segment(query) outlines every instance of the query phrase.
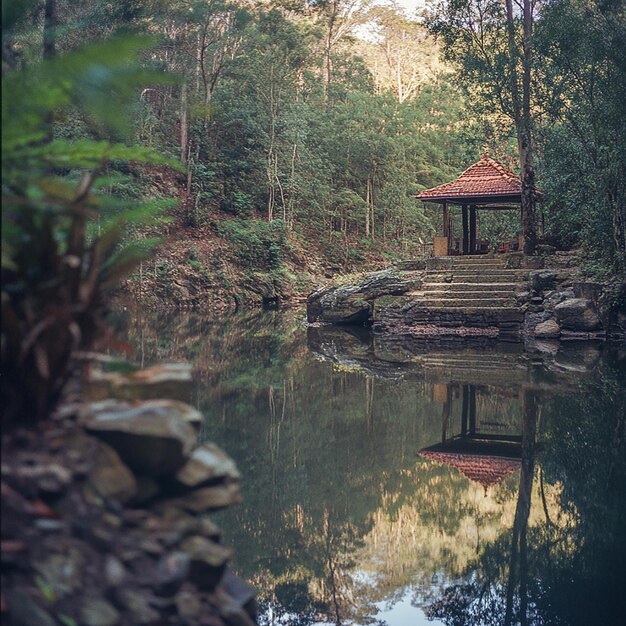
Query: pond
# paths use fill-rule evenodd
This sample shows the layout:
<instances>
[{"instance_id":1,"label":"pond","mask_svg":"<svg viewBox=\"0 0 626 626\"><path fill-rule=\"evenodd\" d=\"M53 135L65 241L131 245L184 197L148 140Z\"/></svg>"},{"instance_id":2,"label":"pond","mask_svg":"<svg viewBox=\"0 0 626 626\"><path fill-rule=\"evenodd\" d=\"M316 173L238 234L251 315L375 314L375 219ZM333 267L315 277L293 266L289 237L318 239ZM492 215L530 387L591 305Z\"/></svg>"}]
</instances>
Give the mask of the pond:
<instances>
[{"instance_id":1,"label":"pond","mask_svg":"<svg viewBox=\"0 0 626 626\"><path fill-rule=\"evenodd\" d=\"M307 328L301 312L264 312L217 319L177 312L119 318L118 324L134 346L138 363L185 359L196 364L195 404L205 415L201 436L217 443L235 459L242 474L243 504L214 516L237 553L232 568L258 588L262 624L318 625L337 624L408 626L423 624L619 624L626 613L626 349L614 345L544 343L530 347L481 341L434 342L421 339L374 337L364 331L336 328Z\"/></svg>"}]
</instances>

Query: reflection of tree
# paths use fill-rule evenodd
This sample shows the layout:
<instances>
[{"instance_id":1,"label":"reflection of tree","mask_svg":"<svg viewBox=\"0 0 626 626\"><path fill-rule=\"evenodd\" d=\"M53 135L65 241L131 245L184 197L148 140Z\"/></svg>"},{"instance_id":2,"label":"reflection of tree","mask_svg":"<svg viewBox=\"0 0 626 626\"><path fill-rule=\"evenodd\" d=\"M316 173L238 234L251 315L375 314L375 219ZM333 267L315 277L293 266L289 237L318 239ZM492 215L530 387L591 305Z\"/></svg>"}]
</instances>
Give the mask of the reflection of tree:
<instances>
[{"instance_id":1,"label":"reflection of tree","mask_svg":"<svg viewBox=\"0 0 626 626\"><path fill-rule=\"evenodd\" d=\"M530 528L528 523L534 474L535 420L530 418L537 410L537 398L526 393L523 406L523 456L515 517L512 529L489 545L477 561L468 567L462 577L463 582L447 588L442 597L428 607L427 614L455 626L475 624L517 624L610 625L622 623L626 608L623 590L626 574L626 531L623 521L626 514L626 465L624 367L623 363L601 369L590 384L580 387L579 393L543 400L542 467L540 471L539 494L544 515L542 522ZM557 509L550 506L546 483L558 481L562 483Z\"/></svg>"},{"instance_id":2,"label":"reflection of tree","mask_svg":"<svg viewBox=\"0 0 626 626\"><path fill-rule=\"evenodd\" d=\"M517 504L513 529L509 570L509 578L507 584L505 622L507 626L513 622L514 614L514 594L518 563L519 560L519 608L518 621L523 625L527 624L528 592L528 572L527 539L528 521L530 510L535 459L535 446L537 419L537 399L533 393L525 392L523 398L522 443L522 461Z\"/></svg>"}]
</instances>

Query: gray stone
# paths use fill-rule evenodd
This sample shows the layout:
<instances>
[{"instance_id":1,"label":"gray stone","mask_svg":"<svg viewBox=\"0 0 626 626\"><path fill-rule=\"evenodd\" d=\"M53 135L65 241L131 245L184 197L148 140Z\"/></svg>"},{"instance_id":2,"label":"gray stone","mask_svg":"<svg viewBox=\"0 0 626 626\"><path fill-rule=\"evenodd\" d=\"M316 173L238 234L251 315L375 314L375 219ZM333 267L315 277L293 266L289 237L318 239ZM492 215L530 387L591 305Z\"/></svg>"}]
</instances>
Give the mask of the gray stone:
<instances>
[{"instance_id":1,"label":"gray stone","mask_svg":"<svg viewBox=\"0 0 626 626\"><path fill-rule=\"evenodd\" d=\"M34 567L45 583L50 587L54 594L57 600L79 589L82 584L83 573L85 565L85 558L82 552L74 547L72 547L62 554L53 554L43 561L34 563Z\"/></svg>"},{"instance_id":2,"label":"gray stone","mask_svg":"<svg viewBox=\"0 0 626 626\"><path fill-rule=\"evenodd\" d=\"M213 590L219 582L225 569L227 563L232 556L232 550L200 536L194 536L185 540L180 548L185 551L190 559L190 565L189 580L203 590Z\"/></svg>"},{"instance_id":3,"label":"gray stone","mask_svg":"<svg viewBox=\"0 0 626 626\"><path fill-rule=\"evenodd\" d=\"M362 324L369 320L372 310L372 300L387 295L399 295L417 287L421 284L422 274L418 272L401 272L391 269L368 274L357 284L335 287L326 287L319 290L310 295L307 301L307 318L309 322L318 322L352 324Z\"/></svg>"},{"instance_id":4,"label":"gray stone","mask_svg":"<svg viewBox=\"0 0 626 626\"><path fill-rule=\"evenodd\" d=\"M120 503L126 503L136 496L138 491L136 479L128 467L124 464L115 450L103 442L99 442L92 467L88 477L90 483L99 494L104 497L117 499Z\"/></svg>"},{"instance_id":5,"label":"gray stone","mask_svg":"<svg viewBox=\"0 0 626 626\"><path fill-rule=\"evenodd\" d=\"M119 559L109 553L106 557L104 569L107 583L110 587L115 587L119 586L125 582L127 574L126 569Z\"/></svg>"},{"instance_id":6,"label":"gray stone","mask_svg":"<svg viewBox=\"0 0 626 626\"><path fill-rule=\"evenodd\" d=\"M207 442L193 451L189 460L178 472L176 476L177 481L188 488L193 488L198 487L210 481L227 478L234 480L239 480L240 474L233 460L215 444L211 442Z\"/></svg>"},{"instance_id":7,"label":"gray stone","mask_svg":"<svg viewBox=\"0 0 626 626\"><path fill-rule=\"evenodd\" d=\"M537 253L543 255L543 256L550 255L554 254L556 252L556 248L554 246L547 244L537 244L536 249Z\"/></svg>"},{"instance_id":8,"label":"gray stone","mask_svg":"<svg viewBox=\"0 0 626 626\"><path fill-rule=\"evenodd\" d=\"M72 478L72 473L66 468L56 463L51 464L21 465L15 469L15 475L20 478L30 481L36 484L41 493L53 495L59 495L63 493L71 482Z\"/></svg>"},{"instance_id":9,"label":"gray stone","mask_svg":"<svg viewBox=\"0 0 626 626\"><path fill-rule=\"evenodd\" d=\"M130 614L133 624L147 624L157 622L160 616L158 612L150 606L149 596L137 590L126 588L118 589L117 596L119 604L125 608Z\"/></svg>"},{"instance_id":10,"label":"gray stone","mask_svg":"<svg viewBox=\"0 0 626 626\"><path fill-rule=\"evenodd\" d=\"M549 319L539 324L535 327L534 332L535 337L548 339L553 338L557 338L560 334L560 328L557 322L553 319Z\"/></svg>"},{"instance_id":11,"label":"gray stone","mask_svg":"<svg viewBox=\"0 0 626 626\"><path fill-rule=\"evenodd\" d=\"M133 505L143 504L151 500L159 493L160 489L159 485L155 479L145 476L136 476L137 486L137 493L132 502Z\"/></svg>"},{"instance_id":12,"label":"gray stone","mask_svg":"<svg viewBox=\"0 0 626 626\"><path fill-rule=\"evenodd\" d=\"M225 619L230 626L255 626L256 622L230 595L228 592L220 587L216 590L215 597L216 603L221 616Z\"/></svg>"},{"instance_id":13,"label":"gray stone","mask_svg":"<svg viewBox=\"0 0 626 626\"><path fill-rule=\"evenodd\" d=\"M590 300L595 303L597 303L602 293L604 287L601 283L591 282L574 282L572 285L572 289L576 298L581 298Z\"/></svg>"},{"instance_id":14,"label":"gray stone","mask_svg":"<svg viewBox=\"0 0 626 626\"><path fill-rule=\"evenodd\" d=\"M589 300L581 298L577 298L564 301L554 307L554 312L561 328L573 331L594 331L601 328L601 322L599 317L595 311L593 305Z\"/></svg>"},{"instance_id":15,"label":"gray stone","mask_svg":"<svg viewBox=\"0 0 626 626\"><path fill-rule=\"evenodd\" d=\"M209 511L213 511L228 507L234 504L241 502L241 495L238 483L219 485L198 488L175 501L181 508L198 513Z\"/></svg>"},{"instance_id":16,"label":"gray stone","mask_svg":"<svg viewBox=\"0 0 626 626\"><path fill-rule=\"evenodd\" d=\"M176 471L184 464L196 444L196 435L186 416L195 409L181 402L170 400L153 400L134 404L118 401L108 401L87 405L85 412L86 420L85 426L88 431L103 440L116 450L124 462L135 471L150 477L162 476Z\"/></svg>"},{"instance_id":17,"label":"gray stone","mask_svg":"<svg viewBox=\"0 0 626 626\"><path fill-rule=\"evenodd\" d=\"M192 621L198 618L202 611L202 604L197 594L186 590L183 590L176 595L175 602L179 616L185 620Z\"/></svg>"},{"instance_id":18,"label":"gray stone","mask_svg":"<svg viewBox=\"0 0 626 626\"><path fill-rule=\"evenodd\" d=\"M529 280L531 288L536 292L540 292L544 290L554 288L557 276L558 275L554 272L543 270L537 270L529 272Z\"/></svg>"},{"instance_id":19,"label":"gray stone","mask_svg":"<svg viewBox=\"0 0 626 626\"><path fill-rule=\"evenodd\" d=\"M88 598L83 600L80 612L81 622L84 626L113 626L119 622L120 615L116 609L107 601L101 598Z\"/></svg>"}]
</instances>

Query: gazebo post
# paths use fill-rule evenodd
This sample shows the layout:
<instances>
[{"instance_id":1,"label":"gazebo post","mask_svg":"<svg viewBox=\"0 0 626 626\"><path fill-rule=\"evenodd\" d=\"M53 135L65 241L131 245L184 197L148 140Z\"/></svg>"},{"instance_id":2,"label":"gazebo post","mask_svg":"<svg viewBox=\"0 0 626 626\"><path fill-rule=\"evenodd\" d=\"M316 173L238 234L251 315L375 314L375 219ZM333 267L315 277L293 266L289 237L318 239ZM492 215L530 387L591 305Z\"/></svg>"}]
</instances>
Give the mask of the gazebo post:
<instances>
[{"instance_id":1,"label":"gazebo post","mask_svg":"<svg viewBox=\"0 0 626 626\"><path fill-rule=\"evenodd\" d=\"M449 215L447 203L445 200L442 205L443 209L443 235L447 240L447 244L446 255L449 254L449 250L450 244L449 240L450 236L449 227L450 226L449 219Z\"/></svg>"},{"instance_id":2,"label":"gazebo post","mask_svg":"<svg viewBox=\"0 0 626 626\"><path fill-rule=\"evenodd\" d=\"M477 251L476 247L477 239L477 209L476 205L470 205L469 224L469 253L474 255Z\"/></svg>"},{"instance_id":3,"label":"gazebo post","mask_svg":"<svg viewBox=\"0 0 626 626\"><path fill-rule=\"evenodd\" d=\"M463 229L462 252L465 255L467 255L469 250L469 236L468 213L468 207L464 204L462 207L462 223Z\"/></svg>"}]
</instances>

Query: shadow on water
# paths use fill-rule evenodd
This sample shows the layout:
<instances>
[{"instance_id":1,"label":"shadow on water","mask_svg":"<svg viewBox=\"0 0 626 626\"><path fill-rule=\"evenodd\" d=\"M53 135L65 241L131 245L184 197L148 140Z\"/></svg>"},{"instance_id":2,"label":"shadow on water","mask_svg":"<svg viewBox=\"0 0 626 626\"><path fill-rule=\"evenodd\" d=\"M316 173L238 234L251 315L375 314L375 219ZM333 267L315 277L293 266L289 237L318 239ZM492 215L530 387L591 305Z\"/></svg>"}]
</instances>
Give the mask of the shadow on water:
<instances>
[{"instance_id":1,"label":"shadow on water","mask_svg":"<svg viewBox=\"0 0 626 626\"><path fill-rule=\"evenodd\" d=\"M298 316L271 311L214 321L198 315L164 314L156 318L128 318L119 322L144 364L170 358L187 358L196 364L195 404L207 415L202 436L217 442L235 458L243 474L244 506L221 514L219 522L237 549L236 569L261 589L262 618L266 624L456 624L619 624L625 612L626 515L626 373L624 349L605 345L548 343L526 347L481 340L434 342L412 337L381 337L350 328L306 328Z\"/></svg>"}]
</instances>

